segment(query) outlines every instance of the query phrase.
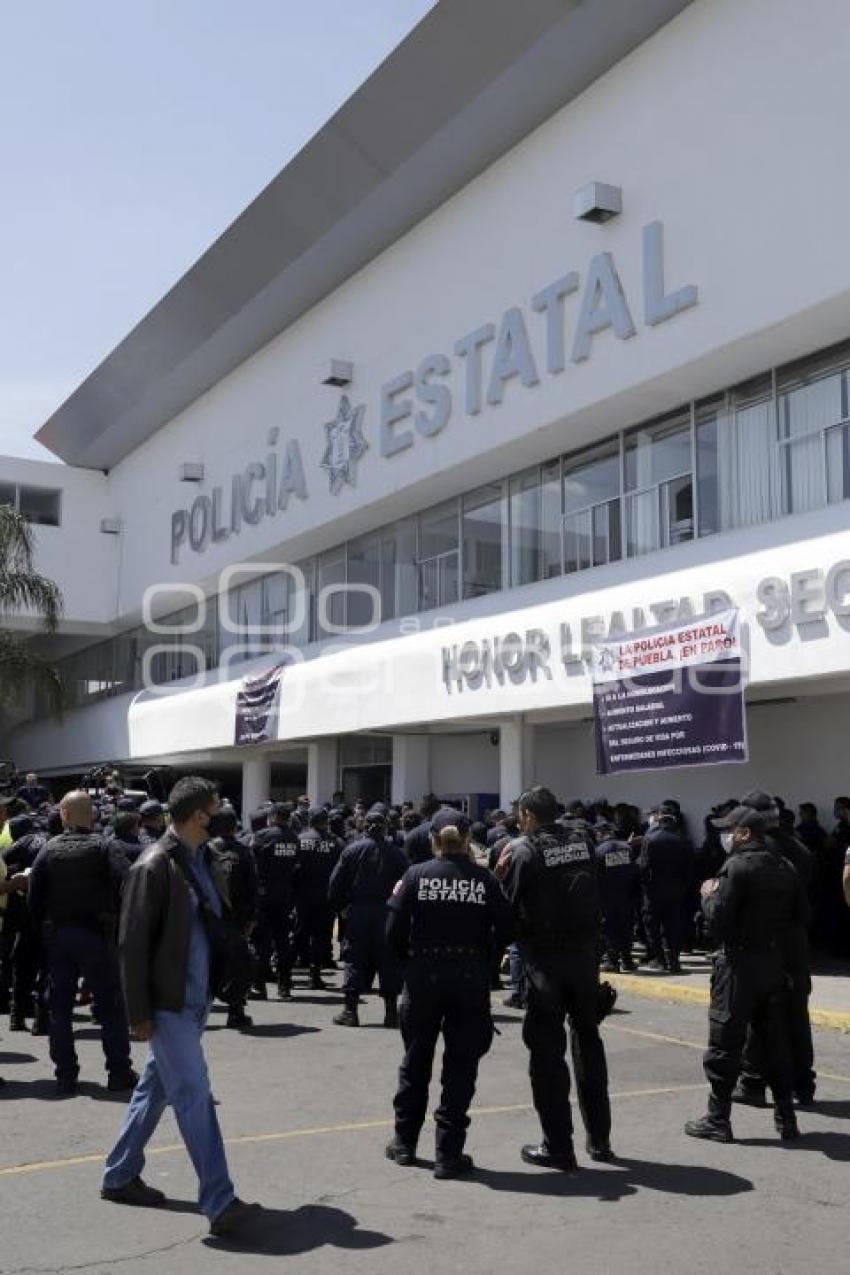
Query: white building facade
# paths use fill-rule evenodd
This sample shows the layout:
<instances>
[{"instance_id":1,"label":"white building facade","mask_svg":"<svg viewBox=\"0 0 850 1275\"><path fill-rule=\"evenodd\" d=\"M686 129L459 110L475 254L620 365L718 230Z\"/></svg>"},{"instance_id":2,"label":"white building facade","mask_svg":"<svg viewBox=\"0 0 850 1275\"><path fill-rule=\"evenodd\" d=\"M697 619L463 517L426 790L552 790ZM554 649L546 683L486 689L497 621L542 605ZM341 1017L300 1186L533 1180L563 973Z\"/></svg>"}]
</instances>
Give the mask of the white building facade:
<instances>
[{"instance_id":1,"label":"white building facade","mask_svg":"<svg viewBox=\"0 0 850 1275\"><path fill-rule=\"evenodd\" d=\"M39 567L58 581L67 599L61 634L43 649L60 660L69 702L61 722L34 711L10 732L5 747L18 766L69 777L98 762L219 771L250 806L270 791L420 798L428 790L490 806L542 781L561 795L647 801L675 795L694 818L717 800L754 785L824 806L850 785L843 747L850 711L850 265L846 249L850 172L842 162L844 66L850 15L844 0L649 0L645 3L443 1L39 433L66 465L3 460L0 496L35 511ZM749 655L749 763L600 778L595 775L589 642L732 606L740 607ZM242 679L283 663L277 738L247 749L234 746L235 703ZM595 183L617 188L623 208L605 221L582 217L574 196Z\"/></svg>"}]
</instances>

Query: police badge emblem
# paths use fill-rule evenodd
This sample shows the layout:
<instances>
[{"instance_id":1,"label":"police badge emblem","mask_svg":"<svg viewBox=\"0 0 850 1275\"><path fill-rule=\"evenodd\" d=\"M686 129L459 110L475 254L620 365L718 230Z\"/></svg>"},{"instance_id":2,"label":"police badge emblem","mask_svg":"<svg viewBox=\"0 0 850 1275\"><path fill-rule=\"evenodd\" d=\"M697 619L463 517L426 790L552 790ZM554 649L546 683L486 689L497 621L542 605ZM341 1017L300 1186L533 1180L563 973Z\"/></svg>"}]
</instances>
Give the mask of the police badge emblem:
<instances>
[{"instance_id":1,"label":"police badge emblem","mask_svg":"<svg viewBox=\"0 0 850 1275\"><path fill-rule=\"evenodd\" d=\"M336 495L345 482L355 486L357 463L369 446L361 430L365 406L352 407L348 396L342 395L336 418L332 421L325 423L326 446L320 464L328 472L331 493Z\"/></svg>"}]
</instances>

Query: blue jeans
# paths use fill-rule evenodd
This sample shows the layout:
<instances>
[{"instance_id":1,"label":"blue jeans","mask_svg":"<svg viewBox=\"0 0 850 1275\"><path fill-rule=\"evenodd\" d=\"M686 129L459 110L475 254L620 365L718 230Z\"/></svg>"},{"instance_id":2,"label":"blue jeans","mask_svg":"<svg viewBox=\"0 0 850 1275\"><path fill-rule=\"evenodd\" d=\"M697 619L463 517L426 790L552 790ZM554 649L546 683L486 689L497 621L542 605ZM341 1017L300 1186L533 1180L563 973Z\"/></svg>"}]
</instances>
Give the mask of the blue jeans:
<instances>
[{"instance_id":1,"label":"blue jeans","mask_svg":"<svg viewBox=\"0 0 850 1275\"><path fill-rule=\"evenodd\" d=\"M199 1180L199 1208L209 1219L216 1217L235 1196L227 1165L224 1146L210 1089L208 1073L201 1042L207 1016L207 1007L187 1007L181 1012L157 1012L154 1017L154 1030L144 1070L131 1098L118 1140L107 1158L103 1180L104 1188L120 1188L141 1175L145 1162L144 1149L155 1131L166 1106L170 1104Z\"/></svg>"}]
</instances>

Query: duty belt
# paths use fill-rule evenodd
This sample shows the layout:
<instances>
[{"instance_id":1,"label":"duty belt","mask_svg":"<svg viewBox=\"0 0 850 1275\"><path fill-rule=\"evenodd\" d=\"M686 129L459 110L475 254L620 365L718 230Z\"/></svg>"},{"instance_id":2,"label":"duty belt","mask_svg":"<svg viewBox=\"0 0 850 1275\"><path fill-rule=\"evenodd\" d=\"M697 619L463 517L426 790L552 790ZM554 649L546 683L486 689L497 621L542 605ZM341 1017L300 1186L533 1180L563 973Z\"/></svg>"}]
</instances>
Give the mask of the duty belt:
<instances>
[{"instance_id":1,"label":"duty belt","mask_svg":"<svg viewBox=\"0 0 850 1275\"><path fill-rule=\"evenodd\" d=\"M413 953L414 958L421 957L447 958L451 959L474 958L486 959L487 953L480 947L464 946L440 945L438 946L421 946L416 948Z\"/></svg>"}]
</instances>

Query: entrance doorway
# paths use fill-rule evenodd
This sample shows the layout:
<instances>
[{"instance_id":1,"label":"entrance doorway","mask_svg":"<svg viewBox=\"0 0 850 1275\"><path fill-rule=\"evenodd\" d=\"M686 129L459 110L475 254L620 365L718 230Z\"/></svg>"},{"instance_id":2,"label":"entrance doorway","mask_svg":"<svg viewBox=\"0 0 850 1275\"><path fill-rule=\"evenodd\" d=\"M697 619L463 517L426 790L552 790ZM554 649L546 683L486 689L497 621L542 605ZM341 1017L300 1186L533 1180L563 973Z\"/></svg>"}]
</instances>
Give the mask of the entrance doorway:
<instances>
[{"instance_id":1,"label":"entrance doorway","mask_svg":"<svg viewBox=\"0 0 850 1275\"><path fill-rule=\"evenodd\" d=\"M390 802L392 782L392 739L387 736L344 736L339 742L338 759L339 789L343 792L347 805L359 800L368 806L378 801Z\"/></svg>"}]
</instances>

